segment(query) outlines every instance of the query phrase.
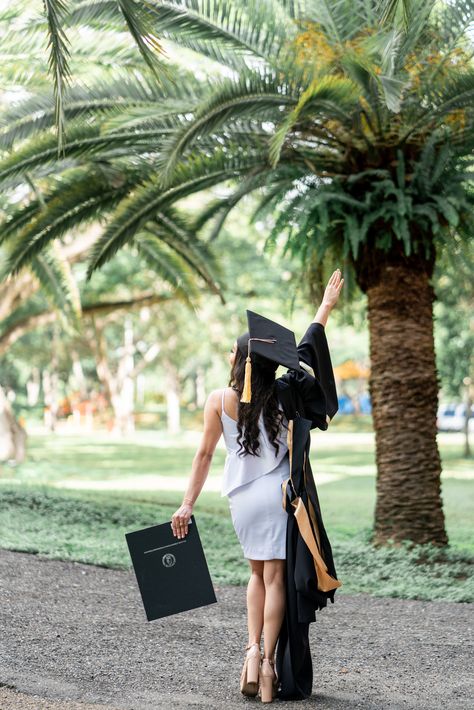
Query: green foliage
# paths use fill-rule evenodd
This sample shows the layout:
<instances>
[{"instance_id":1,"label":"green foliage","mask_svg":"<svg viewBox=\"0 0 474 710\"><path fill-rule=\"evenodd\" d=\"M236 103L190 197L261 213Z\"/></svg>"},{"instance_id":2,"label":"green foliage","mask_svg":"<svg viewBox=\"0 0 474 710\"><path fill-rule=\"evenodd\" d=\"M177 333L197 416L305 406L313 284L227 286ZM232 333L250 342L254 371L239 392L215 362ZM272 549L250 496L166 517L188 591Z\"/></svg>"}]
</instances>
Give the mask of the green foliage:
<instances>
[{"instance_id":1,"label":"green foliage","mask_svg":"<svg viewBox=\"0 0 474 710\"><path fill-rule=\"evenodd\" d=\"M124 536L126 532L169 521L179 503L179 493L172 498L163 494L161 502L130 501L115 494L104 496L55 491L45 488L11 488L3 485L0 489L0 545L5 548L33 552L47 557L78 561L115 568L131 568ZM474 592L472 571L473 557L455 549L441 550L431 545L412 546L408 543L399 547L389 546L377 549L370 546L370 529L360 529L349 536L342 535L331 528L329 532L338 574L343 583L338 593L367 593L383 597L474 602ZM200 499L194 511L212 578L215 583L245 585L248 580L249 570L234 531L227 506L208 494Z\"/></svg>"},{"instance_id":2,"label":"green foliage","mask_svg":"<svg viewBox=\"0 0 474 710\"><path fill-rule=\"evenodd\" d=\"M288 35L295 32L294 26L286 24L286 13L279 2L263 2L256 0L170 0L155 4L153 10L156 31L162 36L170 39L182 46L186 47L233 68L241 68L245 66L245 59L258 59L273 64L278 61Z\"/></svg>"},{"instance_id":3,"label":"green foliage","mask_svg":"<svg viewBox=\"0 0 474 710\"><path fill-rule=\"evenodd\" d=\"M412 546L408 540L400 546L389 545L378 548L370 547L371 530L367 529L344 543L336 541L333 547L334 556L338 563L338 574L344 583L344 593L372 593L379 597L387 597L464 602L472 602L474 598L474 590L472 570L474 560L471 555L451 549L442 551L432 544Z\"/></svg>"},{"instance_id":4,"label":"green foliage","mask_svg":"<svg viewBox=\"0 0 474 710\"><path fill-rule=\"evenodd\" d=\"M183 493L156 486L154 475L182 477L190 467L195 450L185 436L170 437L166 432L140 432L136 440L105 440L103 435L31 437L28 461L14 468L4 467L0 481L0 547L40 553L47 556L115 567L129 567L130 562L123 535L127 531L167 521L180 503ZM342 593L360 593L407 598L473 601L472 479L470 462L462 458L457 445L441 441L443 470L457 476L443 476L443 499L450 546L443 550L430 545L416 546L408 544L375 548L371 545L371 520L375 497L375 460L373 446L361 442L344 447L319 444L315 450L313 469L324 521L333 547L338 575L343 581ZM214 581L244 585L248 579L248 568L232 526L227 499L216 493L202 492L195 506L195 513ZM211 478L222 471L225 451L218 449L212 463ZM82 491L61 489L62 481L90 488ZM114 481L113 490L99 491L94 484ZM319 478L321 472L335 474L334 481L322 484ZM131 490L120 490L131 481L137 481ZM151 477L148 485L142 485L145 476ZM334 425L346 427L342 419Z\"/></svg>"},{"instance_id":5,"label":"green foliage","mask_svg":"<svg viewBox=\"0 0 474 710\"><path fill-rule=\"evenodd\" d=\"M117 3L124 18L129 31L146 63L159 80L160 72L165 72L165 67L159 60L159 55L162 51L161 47L154 33L155 29L151 20L145 3L134 0L117 0Z\"/></svg>"},{"instance_id":6,"label":"green foliage","mask_svg":"<svg viewBox=\"0 0 474 710\"><path fill-rule=\"evenodd\" d=\"M124 536L126 532L161 523L169 519L176 508L170 505L100 500L95 502L88 496L79 497L44 489L25 491L24 495L13 489L9 490L2 487L0 491L2 528L0 543L1 547L39 553L48 557L73 560L115 568L130 568L131 564ZM243 583L246 568L228 511L218 514L202 512L197 516L197 522L213 580L217 583Z\"/></svg>"},{"instance_id":7,"label":"green foliage","mask_svg":"<svg viewBox=\"0 0 474 710\"><path fill-rule=\"evenodd\" d=\"M433 310L436 324L435 337L437 367L442 383L442 400L458 401L465 400L465 391L464 378L474 376L474 289L472 275L472 266L474 258L474 240L464 242L458 238L449 253L445 252L438 260L435 276L435 289L437 301Z\"/></svg>"},{"instance_id":8,"label":"green foliage","mask_svg":"<svg viewBox=\"0 0 474 710\"><path fill-rule=\"evenodd\" d=\"M210 241L216 240L228 216L246 194L254 193L261 202L256 214L265 217L269 250L286 239L286 253L299 258L308 277L327 256L344 260L347 283L355 283L363 244L371 250L396 250L429 258L432 253L451 249L455 233L466 239L474 230L470 156L474 145L474 76L472 53L466 32L474 16L473 1L455 0L447 6L419 0L410 3L389 0L377 6L364 0L304 3L227 0L176 0L144 5L127 1L119 3L133 38L147 61L139 74L122 66L118 80L112 80L98 58L96 75L88 88L73 83L62 106L69 123L62 160L57 160L49 93L42 88L0 114L3 155L0 161L0 183L7 200L19 186L24 187L29 173L46 205L43 211L36 195L7 207L2 238L13 242L8 268L13 274L37 256L54 236L60 237L82 221L106 215L109 223L91 253L88 276L144 233L153 235L182 256L212 290L217 291L215 270L195 230L209 229ZM157 80L150 67L148 51L159 49L155 37L170 40L176 51L187 50L219 70L201 77L168 63L170 74ZM121 24L111 3L99 2L73 7L63 18L69 29L84 25L93 32L105 24L115 33ZM198 194L202 205L189 221L181 214L182 200ZM63 175L69 184L64 209L54 200L54 187ZM234 187L232 199L209 202L209 189ZM97 167L105 165L119 180L98 177ZM170 275L177 264L169 264Z\"/></svg>"},{"instance_id":9,"label":"green foliage","mask_svg":"<svg viewBox=\"0 0 474 710\"><path fill-rule=\"evenodd\" d=\"M66 6L63 0L44 0L44 9L48 23L50 55L49 56L49 67L53 80L55 99L55 119L58 132L58 158L61 153L65 127L65 120L63 106L65 88L71 77L69 65L69 49L66 35L62 26L66 10Z\"/></svg>"}]
</instances>

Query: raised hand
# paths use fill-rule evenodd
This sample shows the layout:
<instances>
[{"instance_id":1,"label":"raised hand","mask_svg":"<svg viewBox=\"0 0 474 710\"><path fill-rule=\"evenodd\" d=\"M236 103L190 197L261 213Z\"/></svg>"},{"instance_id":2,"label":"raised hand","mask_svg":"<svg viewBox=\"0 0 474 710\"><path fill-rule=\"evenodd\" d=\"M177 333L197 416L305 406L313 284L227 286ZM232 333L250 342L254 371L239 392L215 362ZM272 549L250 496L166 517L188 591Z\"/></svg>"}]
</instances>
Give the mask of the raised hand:
<instances>
[{"instance_id":1,"label":"raised hand","mask_svg":"<svg viewBox=\"0 0 474 710\"><path fill-rule=\"evenodd\" d=\"M327 285L323 296L322 305L327 306L332 309L335 305L338 299L343 286L344 280L341 276L341 272L339 268L334 271L329 280Z\"/></svg>"}]
</instances>

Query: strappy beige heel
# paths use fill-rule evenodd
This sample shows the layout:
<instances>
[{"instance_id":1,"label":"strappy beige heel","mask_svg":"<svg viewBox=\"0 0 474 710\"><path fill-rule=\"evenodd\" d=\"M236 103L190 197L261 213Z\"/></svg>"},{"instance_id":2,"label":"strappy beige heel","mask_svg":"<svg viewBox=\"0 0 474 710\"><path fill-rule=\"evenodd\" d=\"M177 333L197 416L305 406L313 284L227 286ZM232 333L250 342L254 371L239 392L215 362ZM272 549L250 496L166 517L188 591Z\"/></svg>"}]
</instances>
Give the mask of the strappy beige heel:
<instances>
[{"instance_id":1,"label":"strappy beige heel","mask_svg":"<svg viewBox=\"0 0 474 710\"><path fill-rule=\"evenodd\" d=\"M261 660L261 656L260 645L256 642L246 647L247 652L241 674L240 683L240 690L245 695L252 696L256 696L258 692L259 671Z\"/></svg>"},{"instance_id":2,"label":"strappy beige heel","mask_svg":"<svg viewBox=\"0 0 474 710\"><path fill-rule=\"evenodd\" d=\"M276 696L278 681L275 669L275 664L274 660L263 657L259 672L259 681L261 701L265 703L268 702L272 702Z\"/></svg>"}]
</instances>

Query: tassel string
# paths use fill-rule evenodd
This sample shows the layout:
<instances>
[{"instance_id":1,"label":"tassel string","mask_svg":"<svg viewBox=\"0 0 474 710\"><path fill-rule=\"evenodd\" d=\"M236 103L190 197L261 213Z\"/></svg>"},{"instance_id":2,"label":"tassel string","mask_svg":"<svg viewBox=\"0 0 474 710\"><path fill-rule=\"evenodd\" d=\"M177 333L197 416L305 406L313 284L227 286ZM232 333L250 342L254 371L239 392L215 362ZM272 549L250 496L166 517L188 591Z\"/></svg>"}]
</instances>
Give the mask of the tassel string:
<instances>
[{"instance_id":1,"label":"tassel string","mask_svg":"<svg viewBox=\"0 0 474 710\"><path fill-rule=\"evenodd\" d=\"M269 339L253 337L248 339L248 353L246 359L245 369L244 376L244 385L240 402L246 403L250 403L252 394L251 389L251 376L252 372L251 368L250 345L250 341L259 341L269 343L275 343L277 339Z\"/></svg>"}]
</instances>

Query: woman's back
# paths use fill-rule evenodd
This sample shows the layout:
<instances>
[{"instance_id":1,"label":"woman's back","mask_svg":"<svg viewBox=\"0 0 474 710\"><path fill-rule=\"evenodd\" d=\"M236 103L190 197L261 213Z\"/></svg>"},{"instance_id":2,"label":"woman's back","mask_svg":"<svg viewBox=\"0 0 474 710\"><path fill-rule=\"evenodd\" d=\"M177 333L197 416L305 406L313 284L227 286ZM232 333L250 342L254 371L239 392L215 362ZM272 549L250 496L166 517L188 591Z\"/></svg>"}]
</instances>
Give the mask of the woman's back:
<instances>
[{"instance_id":1,"label":"woman's back","mask_svg":"<svg viewBox=\"0 0 474 710\"><path fill-rule=\"evenodd\" d=\"M238 487L272 471L280 464L288 452L286 437L288 422L284 416L277 441L279 448L278 453L270 440L264 424L262 411L259 417L259 439L260 447L258 456L249 455L242 451L237 441L238 433L237 420L226 412L226 404L236 414L238 409L236 396L232 388L223 388L222 395L221 419L227 454L223 474L221 496L227 495Z\"/></svg>"}]
</instances>

